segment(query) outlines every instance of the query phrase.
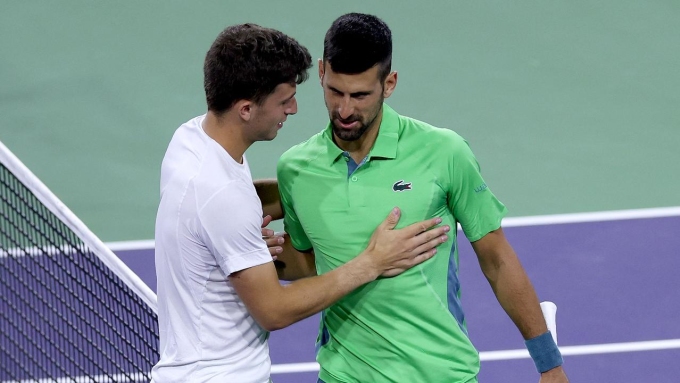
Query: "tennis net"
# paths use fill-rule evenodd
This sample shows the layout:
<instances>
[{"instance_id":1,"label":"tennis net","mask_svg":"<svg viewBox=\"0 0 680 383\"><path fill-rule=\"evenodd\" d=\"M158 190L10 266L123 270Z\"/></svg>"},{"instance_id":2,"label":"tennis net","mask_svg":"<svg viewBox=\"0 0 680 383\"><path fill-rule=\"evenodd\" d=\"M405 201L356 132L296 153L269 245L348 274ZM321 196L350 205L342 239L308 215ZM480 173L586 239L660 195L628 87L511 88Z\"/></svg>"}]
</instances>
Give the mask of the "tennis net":
<instances>
[{"instance_id":1,"label":"tennis net","mask_svg":"<svg viewBox=\"0 0 680 383\"><path fill-rule=\"evenodd\" d=\"M131 271L0 142L0 382L149 382L151 368L158 359L158 337L155 294Z\"/></svg>"}]
</instances>

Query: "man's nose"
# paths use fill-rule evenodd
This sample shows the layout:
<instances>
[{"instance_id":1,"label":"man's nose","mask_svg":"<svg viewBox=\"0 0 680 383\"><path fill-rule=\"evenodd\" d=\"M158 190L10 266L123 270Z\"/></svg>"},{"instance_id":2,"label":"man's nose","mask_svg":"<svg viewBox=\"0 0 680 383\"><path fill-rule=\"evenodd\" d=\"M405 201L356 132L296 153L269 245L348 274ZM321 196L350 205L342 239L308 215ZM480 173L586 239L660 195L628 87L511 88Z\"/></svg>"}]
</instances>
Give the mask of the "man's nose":
<instances>
[{"instance_id":1,"label":"man's nose","mask_svg":"<svg viewBox=\"0 0 680 383\"><path fill-rule=\"evenodd\" d=\"M298 100L294 99L292 104L290 108L285 112L287 116L288 115L293 115L297 113L297 101Z\"/></svg>"},{"instance_id":2,"label":"man's nose","mask_svg":"<svg viewBox=\"0 0 680 383\"><path fill-rule=\"evenodd\" d=\"M337 111L340 118L344 120L345 119L347 119L353 115L354 111L354 107L349 99L350 98L346 98L344 99L343 99L339 106Z\"/></svg>"}]
</instances>

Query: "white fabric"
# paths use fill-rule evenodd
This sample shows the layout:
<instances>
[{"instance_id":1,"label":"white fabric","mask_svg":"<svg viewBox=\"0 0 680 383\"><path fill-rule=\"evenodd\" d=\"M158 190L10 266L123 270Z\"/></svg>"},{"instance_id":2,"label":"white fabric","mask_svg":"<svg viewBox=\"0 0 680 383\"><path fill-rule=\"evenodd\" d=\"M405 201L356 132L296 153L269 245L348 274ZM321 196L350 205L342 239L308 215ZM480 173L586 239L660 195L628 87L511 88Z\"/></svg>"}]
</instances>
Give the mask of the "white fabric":
<instances>
[{"instance_id":1,"label":"white fabric","mask_svg":"<svg viewBox=\"0 0 680 383\"><path fill-rule=\"evenodd\" d=\"M273 261L261 236L262 212L261 203L255 191L245 155L241 165L203 131L202 124L205 116L199 116L182 125L174 134L163 160L161 172L161 200L157 214L155 235L158 294L158 311L160 338L160 362L151 370L154 383L181 382L220 382L259 383L268 382L271 365L267 341L268 333L260 327L250 315L228 279L228 275L236 271Z\"/></svg>"}]
</instances>

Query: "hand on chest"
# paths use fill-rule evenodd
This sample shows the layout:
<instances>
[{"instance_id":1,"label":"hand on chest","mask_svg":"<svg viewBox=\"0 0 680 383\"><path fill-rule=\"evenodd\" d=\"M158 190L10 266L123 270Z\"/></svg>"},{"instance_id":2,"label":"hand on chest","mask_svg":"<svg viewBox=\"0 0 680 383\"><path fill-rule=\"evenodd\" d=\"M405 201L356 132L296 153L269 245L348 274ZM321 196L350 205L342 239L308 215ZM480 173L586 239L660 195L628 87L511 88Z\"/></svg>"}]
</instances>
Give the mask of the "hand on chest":
<instances>
[{"instance_id":1,"label":"hand on chest","mask_svg":"<svg viewBox=\"0 0 680 383\"><path fill-rule=\"evenodd\" d=\"M321 177L311 174L301 174L296 183L298 187L306 189L304 193L306 197L303 202L296 200L295 207L301 221L305 222L305 216L311 214L323 217L327 217L335 223L360 221L369 224L374 228L384 219L393 207L398 207L403 211L399 227L440 214L447 208L447 195L435 173L425 168L402 167L391 161L374 161L365 163L348 176L339 171L333 177ZM342 162L338 166L346 166Z\"/></svg>"}]
</instances>

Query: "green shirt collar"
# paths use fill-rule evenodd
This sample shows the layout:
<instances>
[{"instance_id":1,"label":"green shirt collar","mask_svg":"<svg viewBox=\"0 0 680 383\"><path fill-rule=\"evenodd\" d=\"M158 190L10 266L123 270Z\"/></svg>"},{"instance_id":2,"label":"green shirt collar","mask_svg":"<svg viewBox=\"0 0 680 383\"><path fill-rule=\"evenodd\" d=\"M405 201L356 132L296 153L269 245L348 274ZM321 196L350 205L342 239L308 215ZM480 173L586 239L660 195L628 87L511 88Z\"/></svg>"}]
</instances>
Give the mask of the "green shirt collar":
<instances>
[{"instance_id":1,"label":"green shirt collar","mask_svg":"<svg viewBox=\"0 0 680 383\"><path fill-rule=\"evenodd\" d=\"M381 158L392 159L396 158L398 138L399 138L399 115L390 107L384 103L382 110L383 115L376 140L368 155L369 159L376 158ZM329 122L323 134L327 147L328 159L330 166L341 157L343 150L336 145L333 140L332 128Z\"/></svg>"}]
</instances>

